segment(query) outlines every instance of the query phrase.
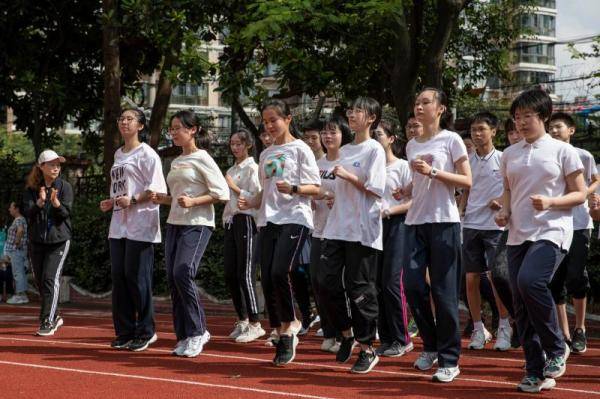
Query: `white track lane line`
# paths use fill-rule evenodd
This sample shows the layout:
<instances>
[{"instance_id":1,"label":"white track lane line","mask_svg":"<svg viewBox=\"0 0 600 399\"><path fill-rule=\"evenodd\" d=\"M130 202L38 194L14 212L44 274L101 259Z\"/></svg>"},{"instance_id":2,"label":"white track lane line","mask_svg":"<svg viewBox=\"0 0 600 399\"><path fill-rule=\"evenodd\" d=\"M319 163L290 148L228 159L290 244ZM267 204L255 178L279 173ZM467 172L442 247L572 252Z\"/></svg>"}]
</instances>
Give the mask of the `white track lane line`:
<instances>
[{"instance_id":1,"label":"white track lane line","mask_svg":"<svg viewBox=\"0 0 600 399\"><path fill-rule=\"evenodd\" d=\"M241 391L256 393L278 395L279 396L304 398L311 399L333 399L328 397L278 391L268 390L256 388L241 387L184 380L145 376L134 374L127 374L108 372L71 368L44 365L29 363L13 362L0 360L0 364L24 367L62 371L76 373L95 375L152 381L164 382L213 388L217 388Z\"/></svg>"},{"instance_id":2,"label":"white track lane line","mask_svg":"<svg viewBox=\"0 0 600 399\"><path fill-rule=\"evenodd\" d=\"M64 344L97 347L105 349L109 349L109 345L102 345L90 343L55 340L0 337L0 340L13 340L23 342L46 342L58 344ZM254 361L264 363L271 363L271 360L267 359L241 356L232 355L214 354L203 352L200 356L229 359ZM373 369L371 373L391 375L397 375L421 378L431 380L431 376L429 374L382 370L378 369ZM324 368L349 371L351 367L319 363L299 362L295 361L290 364L300 366L318 368ZM492 380L488 380L473 378L457 377L456 380L471 382L510 386L516 386L516 382L512 382ZM600 396L600 392L557 387L553 390L588 394ZM150 348L146 351L164 353L171 353L171 350ZM593 366L586 366L590 368L596 368ZM283 367L281 370L285 370Z\"/></svg>"}]
</instances>

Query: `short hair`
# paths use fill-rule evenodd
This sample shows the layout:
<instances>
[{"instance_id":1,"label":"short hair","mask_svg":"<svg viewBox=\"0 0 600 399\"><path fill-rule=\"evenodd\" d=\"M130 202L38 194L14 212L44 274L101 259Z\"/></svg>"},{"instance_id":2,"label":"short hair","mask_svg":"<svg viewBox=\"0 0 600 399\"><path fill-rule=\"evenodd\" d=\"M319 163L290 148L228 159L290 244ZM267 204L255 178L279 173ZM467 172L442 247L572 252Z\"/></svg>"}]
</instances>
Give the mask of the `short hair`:
<instances>
[{"instance_id":1,"label":"short hair","mask_svg":"<svg viewBox=\"0 0 600 399\"><path fill-rule=\"evenodd\" d=\"M552 114L549 120L549 122L558 121L563 121L569 128L573 128L577 127L575 121L571 115L564 112L558 112L553 114Z\"/></svg>"},{"instance_id":2,"label":"short hair","mask_svg":"<svg viewBox=\"0 0 600 399\"><path fill-rule=\"evenodd\" d=\"M291 110L288 104L282 100L273 98L269 98L262 104L261 109L261 115L267 108L272 108L281 118L290 117L292 116ZM292 120L289 127L290 134L295 138L299 138L300 136L299 132L293 119Z\"/></svg>"},{"instance_id":3,"label":"short hair","mask_svg":"<svg viewBox=\"0 0 600 399\"><path fill-rule=\"evenodd\" d=\"M478 113L473 116L470 125L471 125L475 123L485 123L492 129L497 129L499 125L499 121L497 117L495 115L488 111L483 111Z\"/></svg>"},{"instance_id":4,"label":"short hair","mask_svg":"<svg viewBox=\"0 0 600 399\"><path fill-rule=\"evenodd\" d=\"M323 129L330 128L339 128L342 135L341 146L349 143L353 141L353 136L347 120L344 116L337 114L330 114L326 119L323 125Z\"/></svg>"},{"instance_id":5,"label":"short hair","mask_svg":"<svg viewBox=\"0 0 600 399\"><path fill-rule=\"evenodd\" d=\"M382 110L380 103L376 100L370 97L361 97L363 96L357 98L350 103L349 108L356 108L364 110L370 116L375 116L375 120L371 125L371 129L376 128L381 120Z\"/></svg>"},{"instance_id":6,"label":"short hair","mask_svg":"<svg viewBox=\"0 0 600 399\"><path fill-rule=\"evenodd\" d=\"M504 131L507 133L511 131L515 131L516 129L515 123L514 122L512 118L507 118L504 122Z\"/></svg>"},{"instance_id":7,"label":"short hair","mask_svg":"<svg viewBox=\"0 0 600 399\"><path fill-rule=\"evenodd\" d=\"M529 109L536 112L543 121L547 121L550 117L552 113L552 101L548 93L538 88L538 89L527 90L518 95L512 103L510 109L510 114L514 119L516 111L520 109L522 110Z\"/></svg>"},{"instance_id":8,"label":"short hair","mask_svg":"<svg viewBox=\"0 0 600 399\"><path fill-rule=\"evenodd\" d=\"M324 123L320 120L314 120L308 122L304 125L302 129L303 133L305 133L308 131L315 131L319 132L323 129Z\"/></svg>"}]
</instances>

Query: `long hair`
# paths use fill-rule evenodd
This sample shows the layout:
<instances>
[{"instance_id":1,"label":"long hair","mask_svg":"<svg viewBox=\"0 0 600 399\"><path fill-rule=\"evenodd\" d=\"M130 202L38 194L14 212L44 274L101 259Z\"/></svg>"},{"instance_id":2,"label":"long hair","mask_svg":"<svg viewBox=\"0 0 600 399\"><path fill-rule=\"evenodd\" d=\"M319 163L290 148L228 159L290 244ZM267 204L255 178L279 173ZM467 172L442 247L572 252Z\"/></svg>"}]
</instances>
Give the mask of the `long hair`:
<instances>
[{"instance_id":1,"label":"long hair","mask_svg":"<svg viewBox=\"0 0 600 399\"><path fill-rule=\"evenodd\" d=\"M281 118L285 118L292 115L291 111L287 103L281 100L277 99L270 98L264 102L261 108L261 114L268 108L272 108ZM292 118L289 128L290 134L295 138L300 138L301 136L299 130L294 122L294 119Z\"/></svg>"},{"instance_id":2,"label":"long hair","mask_svg":"<svg viewBox=\"0 0 600 399\"><path fill-rule=\"evenodd\" d=\"M440 128L450 130L454 130L454 117L448 106L448 98L445 92L439 88L431 87L426 87L419 91L417 96L426 91L431 91L434 93L434 97L438 104L444 106L444 111L440 117Z\"/></svg>"},{"instance_id":3,"label":"long hair","mask_svg":"<svg viewBox=\"0 0 600 399\"><path fill-rule=\"evenodd\" d=\"M44 180L43 173L41 169L35 162L26 179L26 187L36 191L44 184Z\"/></svg>"},{"instance_id":4,"label":"long hair","mask_svg":"<svg viewBox=\"0 0 600 399\"><path fill-rule=\"evenodd\" d=\"M211 139L209 131L205 129L201 126L200 119L193 111L189 110L180 110L171 116L169 124L171 124L176 117L186 129L196 128L195 139L195 143L198 148L208 151L210 147L210 141Z\"/></svg>"}]
</instances>

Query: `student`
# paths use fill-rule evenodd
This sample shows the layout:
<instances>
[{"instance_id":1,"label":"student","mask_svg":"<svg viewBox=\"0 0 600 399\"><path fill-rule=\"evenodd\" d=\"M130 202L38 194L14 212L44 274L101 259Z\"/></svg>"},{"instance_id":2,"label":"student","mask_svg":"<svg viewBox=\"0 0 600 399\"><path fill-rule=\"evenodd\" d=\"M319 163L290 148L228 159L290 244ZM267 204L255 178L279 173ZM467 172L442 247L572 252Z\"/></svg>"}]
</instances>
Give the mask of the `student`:
<instances>
[{"instance_id":1,"label":"student","mask_svg":"<svg viewBox=\"0 0 600 399\"><path fill-rule=\"evenodd\" d=\"M442 128L442 122L447 119L443 114L448 112L446 95L440 89L426 88L420 92L416 99L414 108L416 117L423 125L424 134L410 141L407 146L407 158L413 171L412 194L412 205L408 211L405 223L407 227L405 247L412 249L405 252L404 269L406 295L425 347L413 366L420 370L429 370L439 361L438 371L433 375L433 381L450 382L460 373L458 365L460 350L460 339L458 313L458 302L461 275L460 256L460 218L454 195L456 187L469 189L471 185L471 174L465 145L458 134ZM435 305L435 320L429 300L430 291ZM428 267L431 284L426 284L425 275Z\"/></svg>"},{"instance_id":2,"label":"student","mask_svg":"<svg viewBox=\"0 0 600 399\"><path fill-rule=\"evenodd\" d=\"M585 201L583 204L573 208L573 237L570 249L555 274L551 283L553 296L557 305L558 319L563 334L573 353L584 353L588 347L585 333L586 295L590 285L586 265L590 244L591 231L593 227L593 223L588 205ZM549 132L553 138L568 143L575 132L576 126L572 117L565 113L560 112L552 115L549 122ZM600 178L593 155L581 148L574 147L584 167L584 180L587 187L587 195L593 194L599 186ZM573 298L576 322L572 340L569 328L565 303L567 294Z\"/></svg>"},{"instance_id":3,"label":"student","mask_svg":"<svg viewBox=\"0 0 600 399\"><path fill-rule=\"evenodd\" d=\"M393 196L393 191L409 186L412 180L412 175L407 161L399 158L401 154L401 143L388 122L382 121L374 131L374 136L384 149L386 157L386 181L384 194L382 200L383 238L383 252L379 258L377 285L379 309L378 326L379 337L381 344L376 351L379 356L398 357L412 351L413 347L408 331L408 307L405 294L402 263L404 252L404 238L406 227L404 223L406 214L411 204L410 198L397 201Z\"/></svg>"},{"instance_id":4,"label":"student","mask_svg":"<svg viewBox=\"0 0 600 399\"><path fill-rule=\"evenodd\" d=\"M423 133L423 126L421 122L415 118L413 111L409 115L405 129L405 133L407 141L410 141L412 138L421 136Z\"/></svg>"},{"instance_id":5,"label":"student","mask_svg":"<svg viewBox=\"0 0 600 399\"><path fill-rule=\"evenodd\" d=\"M375 339L378 310L376 281L378 256L383 247L381 213L381 201L385 188L385 152L378 142L370 138L370 130L377 127L381 117L381 106L376 100L366 97L360 97L352 102L347 112L350 127L355 134L354 141L341 148L339 160L333 170L335 177L335 199L324 229L319 277L319 284L328 288L322 291L324 309L336 330L342 332L342 340L336 358L338 362L347 362L351 357L356 340L360 346L360 355L351 369L353 373L369 373L380 360L371 345ZM350 305L350 315L348 313L346 296Z\"/></svg>"},{"instance_id":6,"label":"student","mask_svg":"<svg viewBox=\"0 0 600 399\"><path fill-rule=\"evenodd\" d=\"M263 146L263 150L269 147L273 144L273 139L271 135L267 132L263 123L261 123L258 128L259 132L260 132L259 137Z\"/></svg>"},{"instance_id":7,"label":"student","mask_svg":"<svg viewBox=\"0 0 600 399\"><path fill-rule=\"evenodd\" d=\"M335 197L335 191L336 175L332 172L339 161L340 147L352 142L352 133L345 118L338 115L328 117L320 134L322 143L326 150L326 155L317 161L321 178L320 194L314 198L314 230L312 234L310 272L311 282L320 319L324 339L321 346L321 350L337 354L340 346L337 336L339 335L327 314L323 309L326 298L321 298L322 291L327 290L328 286L321 286L318 277L322 253L323 233L331 207Z\"/></svg>"},{"instance_id":8,"label":"student","mask_svg":"<svg viewBox=\"0 0 600 399\"><path fill-rule=\"evenodd\" d=\"M480 282L482 273L486 274L491 282L491 270L496 267L493 262L502 259L496 255L503 249L506 239L504 229L497 226L494 220L495 212L500 209L500 199L503 190L500 172L500 161L502 152L494 148L493 142L498 126L498 118L489 112L480 112L473 117L470 127L471 137L476 149L469 159L472 176L472 186L470 190L465 190L465 195L468 199L463 220L463 245L462 256L466 273L466 290L469 308L473 323L473 330L468 348L479 350L492 340L492 334L487 331L481 319L481 305ZM510 349L512 333L508 311L497 294L494 301L498 308L500 317L494 349L502 351Z\"/></svg>"},{"instance_id":9,"label":"student","mask_svg":"<svg viewBox=\"0 0 600 399\"><path fill-rule=\"evenodd\" d=\"M290 272L297 264L299 252L313 226L310 196L318 194L320 182L317 165L311 150L302 140L296 139L293 133L292 117L289 107L283 101L271 99L264 104L261 111L263 122L268 133L272 136L274 143L260 154L259 171L262 190L257 196L239 198L238 205L241 210L259 207L257 224L261 229L260 243L262 284L271 327L277 330L279 337L273 362L276 366L290 363L295 357L298 340L296 333L299 323L296 318L290 276Z\"/></svg>"},{"instance_id":10,"label":"student","mask_svg":"<svg viewBox=\"0 0 600 399\"><path fill-rule=\"evenodd\" d=\"M583 167L575 149L568 144L554 139L545 132L545 124L552 112L552 102L548 94L540 89L524 91L512 103L510 112L524 140L505 149L501 161L501 169L504 181L503 206L496 216L496 223L502 227L509 225L507 253L516 322L526 361L526 375L518 385L519 390L527 392L537 392L555 387L555 379L564 374L569 351L558 325L556 309L548 284L571 244L572 234L571 208L585 202L586 190L582 173ZM544 362L544 352L548 358Z\"/></svg>"},{"instance_id":11,"label":"student","mask_svg":"<svg viewBox=\"0 0 600 399\"><path fill-rule=\"evenodd\" d=\"M118 127L125 144L115 152L111 173L110 198L100 202L100 209L104 212L113 211L108 235L110 248L112 289L112 312L116 337L111 343L112 348L142 351L157 340L153 316L152 281L154 262L154 244L161 242L161 233L159 223L159 206L151 201L152 192L167 194L167 189L159 156L149 145L140 142L139 137L147 132L148 128L144 113L138 109L124 109L117 121Z\"/></svg>"},{"instance_id":12,"label":"student","mask_svg":"<svg viewBox=\"0 0 600 399\"><path fill-rule=\"evenodd\" d=\"M71 209L73 202L73 191L71 186L67 181L60 178L61 164L65 162L65 158L48 149L40 154L27 179L26 188L23 199L24 203L24 213L28 223L30 259L35 279L41 296L40 325L37 335L44 336L53 335L58 328L63 324L63 320L58 314L58 304L61 273L70 248L72 232L71 217Z\"/></svg>"},{"instance_id":13,"label":"student","mask_svg":"<svg viewBox=\"0 0 600 399\"><path fill-rule=\"evenodd\" d=\"M303 127L303 136L302 138L313 152L316 160L321 159L325 154L325 150L323 145L321 141L320 132L323 128L323 124L321 121L317 121L308 124Z\"/></svg>"},{"instance_id":14,"label":"student","mask_svg":"<svg viewBox=\"0 0 600 399\"><path fill-rule=\"evenodd\" d=\"M15 284L15 294L10 297L6 302L8 304L28 304L29 300L26 293L28 284L26 271L28 266L28 244L27 221L21 213L21 205L19 201L11 202L9 209L9 213L14 218L12 223L7 232L7 238L4 247L4 255L9 257Z\"/></svg>"},{"instance_id":15,"label":"student","mask_svg":"<svg viewBox=\"0 0 600 399\"><path fill-rule=\"evenodd\" d=\"M507 118L504 123L504 128L509 145L511 145L515 144L519 142L523 139L523 137L520 132L516 129L515 124L512 118Z\"/></svg>"},{"instance_id":16,"label":"student","mask_svg":"<svg viewBox=\"0 0 600 399\"><path fill-rule=\"evenodd\" d=\"M255 210L239 210L238 205L238 197L252 197L260 191L260 184L258 172L258 166L250 154L254 147L254 139L248 131L242 129L232 134L229 141L230 150L235 159L235 164L227 170L225 178L230 189L230 199L225 207L223 214L223 222L225 230L224 253L225 278L229 289L238 318L234 329L229 336L237 342L245 343L254 341L265 334L259 320L258 300L256 294L256 269L254 259L254 250L257 231L254 218Z\"/></svg>"}]
</instances>

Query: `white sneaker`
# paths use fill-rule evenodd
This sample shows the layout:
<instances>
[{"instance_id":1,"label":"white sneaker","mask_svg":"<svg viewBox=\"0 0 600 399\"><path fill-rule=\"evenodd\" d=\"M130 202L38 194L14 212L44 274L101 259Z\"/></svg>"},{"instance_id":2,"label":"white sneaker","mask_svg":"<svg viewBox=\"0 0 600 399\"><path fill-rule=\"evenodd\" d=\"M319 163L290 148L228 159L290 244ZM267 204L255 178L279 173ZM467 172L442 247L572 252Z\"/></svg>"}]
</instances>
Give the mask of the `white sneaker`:
<instances>
[{"instance_id":1,"label":"white sneaker","mask_svg":"<svg viewBox=\"0 0 600 399\"><path fill-rule=\"evenodd\" d=\"M437 382L442 382L446 383L451 382L460 374L459 366L453 367L439 367L435 374L432 377L432 381Z\"/></svg>"},{"instance_id":2,"label":"white sneaker","mask_svg":"<svg viewBox=\"0 0 600 399\"><path fill-rule=\"evenodd\" d=\"M414 367L419 370L423 371L431 369L438 361L438 352L422 352L414 363Z\"/></svg>"},{"instance_id":3,"label":"white sneaker","mask_svg":"<svg viewBox=\"0 0 600 399\"><path fill-rule=\"evenodd\" d=\"M185 350L186 350L189 339L190 338L187 338L182 340L178 341L175 347L172 352L173 355L178 356L183 356Z\"/></svg>"},{"instance_id":4,"label":"white sneaker","mask_svg":"<svg viewBox=\"0 0 600 399\"><path fill-rule=\"evenodd\" d=\"M499 327L497 331L496 341L493 347L494 350L501 351L506 351L512 348L511 343L513 331L511 327L507 326L508 327Z\"/></svg>"},{"instance_id":5,"label":"white sneaker","mask_svg":"<svg viewBox=\"0 0 600 399\"><path fill-rule=\"evenodd\" d=\"M234 326L234 330L229 334L229 338L235 339L243 333L247 328L249 324L248 321L237 321Z\"/></svg>"},{"instance_id":6,"label":"white sneaker","mask_svg":"<svg viewBox=\"0 0 600 399\"><path fill-rule=\"evenodd\" d=\"M16 295L13 295L9 298L7 299L6 303L12 305L19 304L20 296L21 295Z\"/></svg>"},{"instance_id":7,"label":"white sneaker","mask_svg":"<svg viewBox=\"0 0 600 399\"><path fill-rule=\"evenodd\" d=\"M202 351L204 346L210 339L210 334L207 330L203 335L199 336L195 336L190 338L188 338L186 347L183 352L183 356L188 357L195 357L199 355Z\"/></svg>"},{"instance_id":8,"label":"white sneaker","mask_svg":"<svg viewBox=\"0 0 600 399\"><path fill-rule=\"evenodd\" d=\"M243 333L238 336L235 341L239 343L248 343L253 341L265 335L266 333L264 329L262 328L260 324L255 325L249 324Z\"/></svg>"},{"instance_id":9,"label":"white sneaker","mask_svg":"<svg viewBox=\"0 0 600 399\"><path fill-rule=\"evenodd\" d=\"M315 334L316 337L323 337L324 335L323 329L321 328L319 328Z\"/></svg>"},{"instance_id":10,"label":"white sneaker","mask_svg":"<svg viewBox=\"0 0 600 399\"><path fill-rule=\"evenodd\" d=\"M533 393L537 393L543 390L550 390L556 386L556 382L554 379L550 378L541 379L537 377L533 376L525 376L522 380L517 386L518 391Z\"/></svg>"},{"instance_id":11,"label":"white sneaker","mask_svg":"<svg viewBox=\"0 0 600 399\"><path fill-rule=\"evenodd\" d=\"M471 341L468 346L469 349L478 350L484 349L486 343L490 342L492 338L491 332L490 334L484 326L482 330L474 330L471 336Z\"/></svg>"},{"instance_id":12,"label":"white sneaker","mask_svg":"<svg viewBox=\"0 0 600 399\"><path fill-rule=\"evenodd\" d=\"M332 338L325 338L322 343L320 349L323 351L327 352L331 352L331 349L336 343L337 342L335 338L334 337Z\"/></svg>"}]
</instances>

